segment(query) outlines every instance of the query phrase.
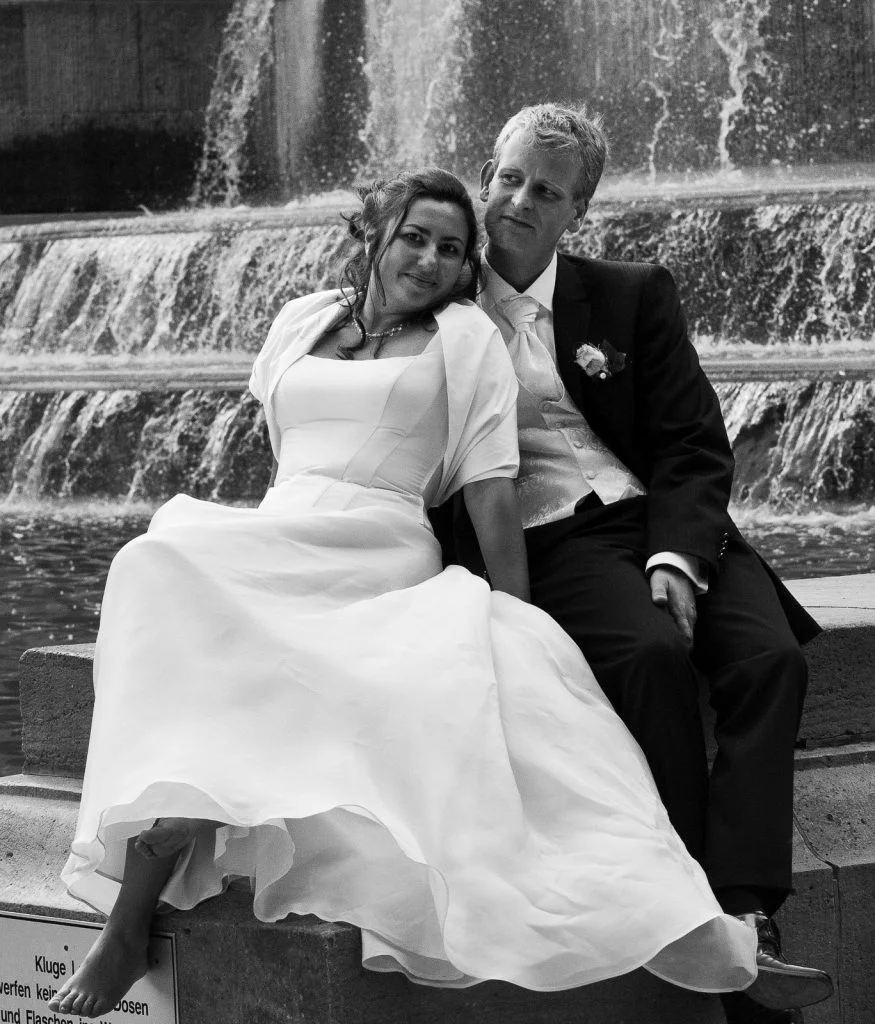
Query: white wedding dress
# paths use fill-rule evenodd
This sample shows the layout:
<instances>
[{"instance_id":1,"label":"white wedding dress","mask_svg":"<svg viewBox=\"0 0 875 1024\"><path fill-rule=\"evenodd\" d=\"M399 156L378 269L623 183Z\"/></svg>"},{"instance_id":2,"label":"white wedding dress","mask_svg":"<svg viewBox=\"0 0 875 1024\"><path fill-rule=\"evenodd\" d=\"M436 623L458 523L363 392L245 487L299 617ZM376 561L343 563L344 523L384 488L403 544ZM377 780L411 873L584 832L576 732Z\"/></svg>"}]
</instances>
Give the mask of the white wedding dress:
<instances>
[{"instance_id":1,"label":"white wedding dress","mask_svg":"<svg viewBox=\"0 0 875 1024\"><path fill-rule=\"evenodd\" d=\"M258 509L232 508L178 496L157 511L147 534L124 546L112 564L104 598L95 666L96 705L79 824L63 877L71 893L107 914L119 890L126 840L161 816L190 816L228 823L184 852L161 896L165 907L190 908L240 878L250 878L256 916L271 922L293 913L351 922L363 930L363 965L430 985L459 987L498 978L535 990L564 990L641 967L701 992L744 987L755 978L754 932L721 912L702 873L670 826L641 753L603 695L575 645L546 614L500 592L458 566L441 571L440 551L426 517L447 438L447 391L440 333L420 357L344 362L304 355L283 373L274 400L281 440L278 480Z\"/></svg>"}]
</instances>

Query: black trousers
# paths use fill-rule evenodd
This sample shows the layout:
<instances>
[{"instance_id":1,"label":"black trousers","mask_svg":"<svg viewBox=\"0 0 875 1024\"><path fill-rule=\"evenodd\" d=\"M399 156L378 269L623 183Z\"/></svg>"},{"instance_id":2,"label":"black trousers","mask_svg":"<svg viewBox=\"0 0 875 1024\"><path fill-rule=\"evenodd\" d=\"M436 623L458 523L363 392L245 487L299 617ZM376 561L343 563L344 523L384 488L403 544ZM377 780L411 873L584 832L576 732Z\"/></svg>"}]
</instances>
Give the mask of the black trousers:
<instances>
[{"instance_id":1,"label":"black trousers","mask_svg":"<svg viewBox=\"0 0 875 1024\"><path fill-rule=\"evenodd\" d=\"M533 602L554 617L578 644L603 689L645 753L669 816L691 854L703 865L713 888L740 887L761 890L768 913L774 912L792 887L793 752L807 681L807 667L769 577L755 553L740 540L730 539L708 594L699 598L693 649L690 653L668 612L652 603L645 567L646 498L632 498L607 506L586 507L568 519L526 530ZM716 757L709 775L699 700L700 677L704 675L715 716Z\"/></svg>"}]
</instances>

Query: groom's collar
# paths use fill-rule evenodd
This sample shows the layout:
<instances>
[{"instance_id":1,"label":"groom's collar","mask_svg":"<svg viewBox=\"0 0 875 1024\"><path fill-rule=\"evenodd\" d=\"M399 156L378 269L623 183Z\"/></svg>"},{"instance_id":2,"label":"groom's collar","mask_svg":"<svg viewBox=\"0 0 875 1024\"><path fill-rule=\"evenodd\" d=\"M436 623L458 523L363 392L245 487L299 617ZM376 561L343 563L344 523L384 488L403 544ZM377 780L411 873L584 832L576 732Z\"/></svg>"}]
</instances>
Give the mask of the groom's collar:
<instances>
[{"instance_id":1,"label":"groom's collar","mask_svg":"<svg viewBox=\"0 0 875 1024\"><path fill-rule=\"evenodd\" d=\"M499 275L489 264L487 255L488 245L481 252L483 284L479 298L480 306L487 312L505 299L515 295L524 294L535 298L543 308L550 312L553 312L553 298L556 282L558 259L556 252L542 274L523 292L519 292Z\"/></svg>"}]
</instances>

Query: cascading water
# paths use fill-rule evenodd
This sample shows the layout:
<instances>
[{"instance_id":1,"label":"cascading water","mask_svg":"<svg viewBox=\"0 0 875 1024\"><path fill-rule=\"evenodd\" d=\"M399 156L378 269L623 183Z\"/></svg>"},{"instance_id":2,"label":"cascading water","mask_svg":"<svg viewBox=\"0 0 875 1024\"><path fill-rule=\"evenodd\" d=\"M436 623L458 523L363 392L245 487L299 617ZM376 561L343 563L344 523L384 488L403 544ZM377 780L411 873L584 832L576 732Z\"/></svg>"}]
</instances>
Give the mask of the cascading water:
<instances>
[{"instance_id":1,"label":"cascading water","mask_svg":"<svg viewBox=\"0 0 875 1024\"><path fill-rule=\"evenodd\" d=\"M191 389L166 393L134 391L72 391L48 395L19 392L0 393L0 458L4 467L0 484L11 506L55 499L71 500L110 499L126 503L155 501L182 491L208 500L254 500L265 492L270 470L270 457L262 410L252 397L239 391Z\"/></svg>"},{"instance_id":2,"label":"cascading water","mask_svg":"<svg viewBox=\"0 0 875 1024\"><path fill-rule=\"evenodd\" d=\"M335 209L307 212L280 211L172 216L90 225L47 225L0 229L0 366L68 363L72 359L116 360L144 357L207 362L221 358L244 359L259 348L272 318L286 299L333 284L347 236ZM676 274L693 334L713 347L755 343L762 355L769 344L793 344L797 353L816 343L837 352L865 354L875 333L875 208L872 203L824 196L805 202L735 200L730 203L688 198L683 203L595 201L581 235L565 240L567 250L614 259L638 259L663 263Z\"/></svg>"},{"instance_id":3,"label":"cascading water","mask_svg":"<svg viewBox=\"0 0 875 1024\"><path fill-rule=\"evenodd\" d=\"M271 18L276 0L234 0L225 27L217 71L205 116L205 139L191 200L192 206L217 205L234 206L242 200L245 182L247 141L253 113L263 88L264 77L273 56Z\"/></svg>"},{"instance_id":4,"label":"cascading water","mask_svg":"<svg viewBox=\"0 0 875 1024\"><path fill-rule=\"evenodd\" d=\"M54 226L7 229L0 241L0 294L5 295L0 362L13 382L41 372L53 375L55 391L0 391L0 490L14 499L109 497L126 500L158 500L184 488L207 498L253 500L263 491L269 459L262 422L251 398L244 393L249 363L284 300L331 284L347 238L335 211L198 214L103 226L99 231ZM582 235L569 239L569 250L612 258L653 260L674 269L694 336L718 381L733 356L733 381L772 365L780 354L796 361L786 381L772 368L769 383L719 383L718 388L739 458L737 498L799 508L821 501L871 501L875 496L875 428L866 406L875 407L874 385L856 372L853 380L807 381L825 358L853 367L865 364L875 326L874 288L875 218L871 204L834 199L832 205L708 203L665 209L658 203L626 210L620 204L596 206ZM104 391L101 377L108 369L129 377L136 390ZM237 387L205 390L204 377L223 364ZM156 366L165 374L164 390L144 389ZM81 391L81 376L94 377Z\"/></svg>"},{"instance_id":5,"label":"cascading water","mask_svg":"<svg viewBox=\"0 0 875 1024\"><path fill-rule=\"evenodd\" d=\"M679 3L674 0L660 9L658 16L659 26L657 38L651 49L652 56L658 72L647 79L646 83L655 94L660 104L659 113L654 124L648 150L647 165L651 184L655 184L658 170L657 157L663 133L670 118L672 89L670 84L676 64L679 58L679 48L684 39L684 9Z\"/></svg>"},{"instance_id":6,"label":"cascading water","mask_svg":"<svg viewBox=\"0 0 875 1024\"><path fill-rule=\"evenodd\" d=\"M332 277L347 234L341 228L278 214L263 216L248 214L236 218L202 214L70 227L56 225L0 230L0 366L25 355L29 366L49 353L56 363L59 353L115 358L146 354L154 357L252 351L258 347L277 308L287 298L325 285Z\"/></svg>"},{"instance_id":7,"label":"cascading water","mask_svg":"<svg viewBox=\"0 0 875 1024\"><path fill-rule=\"evenodd\" d=\"M734 482L735 499L753 504L764 504L783 511L815 507L820 503L860 502L871 503L875 497L875 381L870 379L839 383L801 381L755 382L716 386L738 466Z\"/></svg>"},{"instance_id":8,"label":"cascading water","mask_svg":"<svg viewBox=\"0 0 875 1024\"><path fill-rule=\"evenodd\" d=\"M0 477L0 485L12 502L52 498L85 499L96 497L126 501L159 501L181 490L209 500L258 501L267 484L271 460L261 408L247 392L192 389L164 394L133 391L76 391L45 395L11 392L0 394L0 458L6 469ZM738 462L734 492L736 500L769 505L783 510L806 508L823 503L875 501L875 381L817 382L782 380L768 382L720 383L716 386Z\"/></svg>"},{"instance_id":9,"label":"cascading water","mask_svg":"<svg viewBox=\"0 0 875 1024\"><path fill-rule=\"evenodd\" d=\"M400 166L412 166L435 159L439 147L446 153L454 150L454 126L448 108L457 85L459 70L458 42L461 32L462 0L417 0L401 4L386 0L372 0L367 5L368 57L363 68L368 82L369 104L363 134L368 149L363 172L373 175L382 174Z\"/></svg>"},{"instance_id":10,"label":"cascading water","mask_svg":"<svg viewBox=\"0 0 875 1024\"><path fill-rule=\"evenodd\" d=\"M727 60L729 81L731 95L722 102L719 119L720 127L717 144L720 169L724 171L732 169L734 165L730 157L727 141L733 126L733 117L744 108L746 83L752 74L763 74L766 69L764 54L764 42L759 32L760 24L769 12L771 0L724 0L725 12L712 20L712 31L714 38Z\"/></svg>"}]
</instances>

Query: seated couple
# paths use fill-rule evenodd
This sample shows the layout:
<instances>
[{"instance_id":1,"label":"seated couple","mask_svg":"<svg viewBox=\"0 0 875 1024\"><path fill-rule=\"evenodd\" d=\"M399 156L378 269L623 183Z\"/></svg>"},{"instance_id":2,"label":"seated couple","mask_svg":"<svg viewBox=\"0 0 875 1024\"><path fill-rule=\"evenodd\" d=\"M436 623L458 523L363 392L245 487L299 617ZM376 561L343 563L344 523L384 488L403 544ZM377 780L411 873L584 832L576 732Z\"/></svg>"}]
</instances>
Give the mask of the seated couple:
<instances>
[{"instance_id":1,"label":"seated couple","mask_svg":"<svg viewBox=\"0 0 875 1024\"><path fill-rule=\"evenodd\" d=\"M250 388L263 405L275 462L273 484L257 509L230 508L177 495L113 561L106 584L95 661L95 711L79 821L63 878L72 894L109 915L107 925L78 971L50 1001L53 1011L96 1017L110 1010L146 969L149 928L155 908L190 908L241 878L250 880L256 917L267 922L307 912L362 928L364 966L435 986L462 987L497 978L540 992L582 986L639 968L699 992L722 992L729 1021L801 1021L799 1007L830 995L828 975L783 961L772 917L791 888L793 750L807 676L799 644L818 629L740 536L727 513L733 462L716 398L698 365L671 277L662 267L556 256L560 237L579 227L604 165L607 145L597 117L551 104L523 109L503 129L481 174L487 243L480 263L473 203L457 179L438 168L403 174L361 191L362 209L348 219L355 250L344 267L343 288L293 299L282 308L253 367ZM698 701L700 672L707 678L716 718L717 757L709 774Z\"/></svg>"}]
</instances>

